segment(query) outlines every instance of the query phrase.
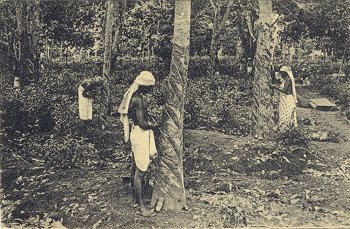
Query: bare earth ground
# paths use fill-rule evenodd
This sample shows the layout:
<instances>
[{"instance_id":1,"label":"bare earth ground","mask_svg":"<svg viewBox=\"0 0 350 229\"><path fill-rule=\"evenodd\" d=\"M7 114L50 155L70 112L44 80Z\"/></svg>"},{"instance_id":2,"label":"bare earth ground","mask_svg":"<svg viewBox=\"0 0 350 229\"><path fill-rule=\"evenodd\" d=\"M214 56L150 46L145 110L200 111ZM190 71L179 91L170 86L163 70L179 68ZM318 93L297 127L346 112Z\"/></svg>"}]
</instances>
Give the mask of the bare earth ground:
<instances>
[{"instance_id":1,"label":"bare earth ground","mask_svg":"<svg viewBox=\"0 0 350 229\"><path fill-rule=\"evenodd\" d=\"M189 211L179 212L163 211L146 218L137 215L131 204L131 189L128 182L123 182L121 176L127 174L129 163L125 158L98 170L84 169L53 171L38 166L35 173L26 170L26 163L12 169L12 177L17 181L13 182L8 181L2 191L11 190L15 193L26 192L25 199L13 213L12 220L1 226L16 228L23 226L35 228L39 227L60 225L59 220L68 228L187 228L198 227L202 228L213 227L286 227L307 226L319 227L334 226L350 228L350 125L338 111L318 111L307 108L298 108L298 119L313 118L315 125L305 125L301 127L308 131L325 130L339 131L340 143L321 142L311 141L311 147L315 153L315 161L307 162L314 166L306 166L299 175L272 176L274 167L260 172L248 173L241 159L250 155L248 146L261 144L258 140L247 137L232 136L210 131L196 130L185 130L185 181ZM6 212L12 206L11 201L15 201L15 195L2 201L2 211ZM39 188L26 187L26 180L40 182ZM252 160L266 161L261 156L256 155Z\"/></svg>"}]
</instances>

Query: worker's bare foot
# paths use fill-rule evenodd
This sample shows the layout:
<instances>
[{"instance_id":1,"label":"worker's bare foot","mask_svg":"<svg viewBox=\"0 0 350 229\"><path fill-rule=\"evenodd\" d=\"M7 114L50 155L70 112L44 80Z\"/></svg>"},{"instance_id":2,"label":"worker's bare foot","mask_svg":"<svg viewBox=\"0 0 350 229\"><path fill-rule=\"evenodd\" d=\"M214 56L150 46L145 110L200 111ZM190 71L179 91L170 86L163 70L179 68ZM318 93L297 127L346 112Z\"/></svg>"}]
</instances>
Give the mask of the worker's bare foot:
<instances>
[{"instance_id":1,"label":"worker's bare foot","mask_svg":"<svg viewBox=\"0 0 350 229\"><path fill-rule=\"evenodd\" d=\"M149 210L145 208L139 208L137 214L145 217L148 217L152 215L154 211L153 209Z\"/></svg>"}]
</instances>

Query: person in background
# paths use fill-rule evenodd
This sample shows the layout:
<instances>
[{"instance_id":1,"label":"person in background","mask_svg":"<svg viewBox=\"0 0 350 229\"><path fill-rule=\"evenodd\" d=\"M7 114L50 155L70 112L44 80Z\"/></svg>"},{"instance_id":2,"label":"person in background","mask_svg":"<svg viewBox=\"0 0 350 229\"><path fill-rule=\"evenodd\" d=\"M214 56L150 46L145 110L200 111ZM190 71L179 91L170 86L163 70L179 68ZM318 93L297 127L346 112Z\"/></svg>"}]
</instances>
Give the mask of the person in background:
<instances>
[{"instance_id":1,"label":"person in background","mask_svg":"<svg viewBox=\"0 0 350 229\"><path fill-rule=\"evenodd\" d=\"M132 169L132 180L134 191L134 197L136 198L136 202L138 206L138 213L144 216L148 216L152 214L153 210L146 209L143 200L143 191L142 187L144 182L144 178L149 166L151 157L155 155L157 151L156 148L154 134L153 130L159 126L158 124L150 123L150 117L147 110L148 106L147 94L150 93L155 83L155 79L152 73L148 71L142 71L136 78L134 82L126 92L119 107L118 112L121 114L120 119L124 126L124 139L126 143L130 139L134 162ZM129 118L133 122L130 133L129 134Z\"/></svg>"},{"instance_id":2,"label":"person in background","mask_svg":"<svg viewBox=\"0 0 350 229\"><path fill-rule=\"evenodd\" d=\"M93 114L93 107L92 103L93 101L93 97L96 96L96 93L99 87L103 86L103 82L104 82L102 77L97 76L97 77L86 79L79 85L78 90L78 101L79 113L79 117L81 120L88 121L92 120Z\"/></svg>"},{"instance_id":3,"label":"person in background","mask_svg":"<svg viewBox=\"0 0 350 229\"><path fill-rule=\"evenodd\" d=\"M288 126L297 127L297 117L296 112L297 98L295 86L295 82L293 74L290 67L284 66L280 70L279 74L281 83L280 85L271 84L272 88L277 90L280 92L279 97L279 106L278 110L279 122L279 127L282 129Z\"/></svg>"}]
</instances>

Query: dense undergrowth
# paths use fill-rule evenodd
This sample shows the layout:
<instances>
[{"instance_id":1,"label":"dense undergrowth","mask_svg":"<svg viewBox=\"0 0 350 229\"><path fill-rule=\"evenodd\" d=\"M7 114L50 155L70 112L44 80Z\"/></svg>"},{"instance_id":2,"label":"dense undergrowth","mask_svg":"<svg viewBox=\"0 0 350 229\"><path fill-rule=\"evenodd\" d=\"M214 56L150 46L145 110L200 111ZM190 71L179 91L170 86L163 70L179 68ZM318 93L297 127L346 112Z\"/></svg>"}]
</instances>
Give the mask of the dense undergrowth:
<instances>
[{"instance_id":1,"label":"dense undergrowth","mask_svg":"<svg viewBox=\"0 0 350 229\"><path fill-rule=\"evenodd\" d=\"M315 62L305 60L298 63L293 64L292 67L297 78L302 79L308 78L311 82L311 89L321 94L330 99L340 106L344 114L350 121L350 65L346 64L343 66L341 71L339 73L340 65L336 63L326 62Z\"/></svg>"},{"instance_id":2,"label":"dense undergrowth","mask_svg":"<svg viewBox=\"0 0 350 229\"><path fill-rule=\"evenodd\" d=\"M18 155L25 160L29 160L33 157L45 161L50 165L61 167L92 165L99 165L97 158L104 159L108 154L111 158L111 150L103 147L105 146L97 139L86 133L98 131L96 119L87 126L79 120L77 106L77 87L83 79L98 75L102 70L102 63L52 63L43 69L40 81L15 91L12 86L12 76L4 71L1 85L2 97L1 104L2 112L2 131L5 149ZM185 103L185 128L219 131L228 134L244 136L249 135L250 119L250 110L252 90L251 78L237 73L237 67L231 58L223 59L220 63L221 74L214 81L206 75L205 67L207 59L193 58L190 63L189 78ZM331 77L338 69L338 65L320 65L316 63L303 62L292 66L297 79L307 77L312 81L313 88L317 88L320 92L336 101L341 106L345 114L350 116L350 93L348 89L350 68L345 65L343 77L335 79ZM118 70L113 73L111 84L112 97L111 101L114 114L127 86L131 84L135 76L142 70L151 70L158 80L153 95L155 102L152 107L154 112L159 114L164 100L161 92L164 88L165 67L156 62L146 63L134 60L123 60L118 62ZM112 142L116 136L111 133L106 139Z\"/></svg>"},{"instance_id":3,"label":"dense undergrowth","mask_svg":"<svg viewBox=\"0 0 350 229\"><path fill-rule=\"evenodd\" d=\"M118 123L108 127L108 131L99 130L96 118L88 125L78 119L77 88L82 79L97 76L102 70L102 63L71 63L66 65L61 63L53 63L43 69L40 81L17 90L12 87L12 75L4 71L0 88L2 92L1 109L1 134L3 139L2 152L6 152L6 158L3 154L2 167L24 163L23 169L14 174L13 169L5 170L2 185L8 193L6 198L19 202L13 211L21 218L20 209L26 199L25 193L10 193L12 189L17 189L18 181L9 178L24 176L26 166L31 166L31 163L38 163L47 169L84 168L99 168L128 155L128 150L122 145L121 128L120 123L113 120L109 123ZM231 59L221 61L220 74L214 80L206 75L206 60L192 59L190 65L185 106L185 128L215 131L230 135L249 136L252 87L252 79L239 73ZM270 179L299 175L314 159L314 153L308 147L309 137L300 129L289 129L276 134L276 142L250 143L239 148L241 157L232 159L230 163L221 163L228 158L226 154L218 155L222 150L218 148L197 149L186 153L185 164L185 174L191 174L190 168L195 168L195 172L204 171L209 175L213 176L223 170L249 175L256 175ZM151 106L154 113L160 114L164 98L161 92L164 88L165 67L153 62L149 64L131 60L124 60L119 63L117 72L113 72L111 84L112 97L111 101L114 114L125 90L141 70L151 70L158 80L153 94L154 102ZM346 75L338 80L330 80L330 74L337 71L335 67L333 70L316 68L315 64L308 63L293 66L296 77L303 77L303 73L309 76L313 86L326 96L335 100L346 113L349 108L349 92L346 88L349 74L346 67ZM210 163L213 159L202 157L204 149L206 155L215 154L216 159L220 164ZM43 181L39 180L33 185L39 189ZM226 217L238 212L228 212L223 207ZM187 180L186 186L197 187ZM109 119L117 119L116 114Z\"/></svg>"}]
</instances>

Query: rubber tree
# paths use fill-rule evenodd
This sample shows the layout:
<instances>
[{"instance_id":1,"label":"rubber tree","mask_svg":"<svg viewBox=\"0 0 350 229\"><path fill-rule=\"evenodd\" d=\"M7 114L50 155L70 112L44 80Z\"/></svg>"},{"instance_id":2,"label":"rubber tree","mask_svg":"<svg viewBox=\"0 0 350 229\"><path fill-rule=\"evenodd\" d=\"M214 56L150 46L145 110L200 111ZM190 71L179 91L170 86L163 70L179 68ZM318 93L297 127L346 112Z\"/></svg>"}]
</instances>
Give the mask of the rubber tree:
<instances>
[{"instance_id":1,"label":"rubber tree","mask_svg":"<svg viewBox=\"0 0 350 229\"><path fill-rule=\"evenodd\" d=\"M268 138L273 132L271 127L275 126L273 105L273 92L270 87L272 76L271 78L272 70L272 58L273 42L271 41L272 35L272 27L274 23L272 20L272 0L259 0L259 19L257 23L257 45L254 60L255 67L254 69L253 92L252 126L252 133L255 137L262 138Z\"/></svg>"},{"instance_id":2,"label":"rubber tree","mask_svg":"<svg viewBox=\"0 0 350 229\"><path fill-rule=\"evenodd\" d=\"M110 109L110 88L111 68L112 46L113 30L114 12L114 8L115 0L106 0L106 11L105 24L104 47L104 52L103 71L104 85L103 89L101 93L100 104L99 117L101 128L104 129L106 128L107 117L109 113Z\"/></svg>"},{"instance_id":3,"label":"rubber tree","mask_svg":"<svg viewBox=\"0 0 350 229\"><path fill-rule=\"evenodd\" d=\"M125 14L126 8L126 0L116 0L114 3L114 16L115 24L113 41L112 45L111 62L111 71L114 71L116 67L117 58L120 53L120 48L121 44L123 27Z\"/></svg>"},{"instance_id":4,"label":"rubber tree","mask_svg":"<svg viewBox=\"0 0 350 229\"><path fill-rule=\"evenodd\" d=\"M152 204L155 204L162 199L164 200L163 209L174 209L179 210L186 207L186 203L184 183L183 166L183 125L184 111L185 93L187 82L187 78L189 59L190 22L191 8L191 0L175 0L174 30L172 54L170 73L166 79L167 83L167 90L166 101L163 112L163 125L160 129L159 146L160 150L159 155L159 164L158 171L155 175L155 179L152 200Z\"/></svg>"},{"instance_id":5,"label":"rubber tree","mask_svg":"<svg viewBox=\"0 0 350 229\"><path fill-rule=\"evenodd\" d=\"M20 80L22 85L27 85L31 82L36 81L39 77L39 68L38 59L37 48L39 37L39 28L40 24L39 17L39 1L20 1L15 1L16 7L16 15L18 40L17 47L17 51L15 48L14 52L17 52L13 55L17 58L16 63L16 75L19 75Z\"/></svg>"},{"instance_id":6,"label":"rubber tree","mask_svg":"<svg viewBox=\"0 0 350 229\"><path fill-rule=\"evenodd\" d=\"M219 39L225 28L225 24L226 22L229 18L231 9L234 2L234 0L230 0L227 5L225 13L221 21L220 20L221 3L220 0L210 0L212 7L214 11L213 26L211 42L210 46L209 59L210 59L208 67L208 75L210 76L214 76L217 71L218 61L218 53Z\"/></svg>"}]
</instances>

